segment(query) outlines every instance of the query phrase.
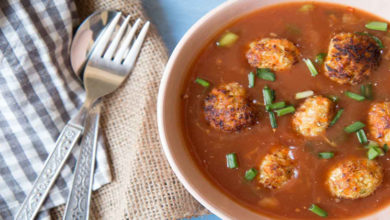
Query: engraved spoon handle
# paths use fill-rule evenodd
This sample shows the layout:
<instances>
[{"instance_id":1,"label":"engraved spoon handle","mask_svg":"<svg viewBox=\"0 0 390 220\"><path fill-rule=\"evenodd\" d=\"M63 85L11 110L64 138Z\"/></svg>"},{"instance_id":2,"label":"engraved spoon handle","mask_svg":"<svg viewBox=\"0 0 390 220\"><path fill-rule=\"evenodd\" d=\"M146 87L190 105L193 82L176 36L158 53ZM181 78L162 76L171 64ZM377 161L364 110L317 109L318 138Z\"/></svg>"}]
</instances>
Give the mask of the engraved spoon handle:
<instances>
[{"instance_id":1,"label":"engraved spoon handle","mask_svg":"<svg viewBox=\"0 0 390 220\"><path fill-rule=\"evenodd\" d=\"M76 143L83 131L83 127L81 122L85 112L83 108L74 119L69 122L62 131L56 142L53 150L48 157L41 172L35 182L30 192L20 207L15 217L15 220L30 220L34 218L38 212L51 188L60 172Z\"/></svg>"},{"instance_id":2,"label":"engraved spoon handle","mask_svg":"<svg viewBox=\"0 0 390 220\"><path fill-rule=\"evenodd\" d=\"M94 168L95 168L97 141L99 124L101 103L97 103L96 108L89 113L86 119L86 126L85 133L81 141L80 148L80 154L75 168L73 181L71 191L68 197L63 220L87 220L89 216L89 210L93 180Z\"/></svg>"}]
</instances>

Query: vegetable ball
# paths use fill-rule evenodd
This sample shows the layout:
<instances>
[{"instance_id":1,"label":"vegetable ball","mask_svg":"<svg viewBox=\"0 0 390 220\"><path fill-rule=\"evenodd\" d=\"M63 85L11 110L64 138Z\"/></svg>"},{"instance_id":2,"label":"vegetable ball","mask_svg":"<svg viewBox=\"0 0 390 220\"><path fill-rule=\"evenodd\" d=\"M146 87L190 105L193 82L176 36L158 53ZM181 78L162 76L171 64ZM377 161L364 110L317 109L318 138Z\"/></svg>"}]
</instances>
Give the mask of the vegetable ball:
<instances>
[{"instance_id":1,"label":"vegetable ball","mask_svg":"<svg viewBox=\"0 0 390 220\"><path fill-rule=\"evenodd\" d=\"M339 33L331 39L327 56L324 64L325 75L332 80L340 84L346 84L348 83L352 85L360 82L365 78L369 76L374 69L376 69L379 64L381 51L376 42L372 37L366 35L349 33Z\"/></svg>"},{"instance_id":2,"label":"vegetable ball","mask_svg":"<svg viewBox=\"0 0 390 220\"><path fill-rule=\"evenodd\" d=\"M368 117L368 126L370 137L382 145L387 144L390 146L390 102L379 102L381 103L376 103L372 104L369 110Z\"/></svg>"},{"instance_id":3,"label":"vegetable ball","mask_svg":"<svg viewBox=\"0 0 390 220\"><path fill-rule=\"evenodd\" d=\"M206 119L212 127L224 131L237 131L243 128L247 127L251 125L255 122L255 116L254 111L249 102L246 93L246 91L239 83L234 82L230 83L221 85L216 88L213 88L206 98L204 104L204 114Z\"/></svg>"},{"instance_id":4,"label":"vegetable ball","mask_svg":"<svg viewBox=\"0 0 390 220\"><path fill-rule=\"evenodd\" d=\"M295 168L295 164L291 153L289 149L285 147L275 147L272 152L266 155L260 165L259 172L259 183L265 187L271 189L278 189L284 185L293 177Z\"/></svg>"},{"instance_id":5,"label":"vegetable ball","mask_svg":"<svg viewBox=\"0 0 390 220\"><path fill-rule=\"evenodd\" d=\"M332 115L334 106L333 102L329 99L325 97L321 96L315 96L306 99L299 107L293 116L292 121L293 129L300 134L306 137L312 137L317 136L321 134L325 131L329 124L331 120Z\"/></svg>"},{"instance_id":6,"label":"vegetable ball","mask_svg":"<svg viewBox=\"0 0 390 220\"><path fill-rule=\"evenodd\" d=\"M383 172L382 168L376 161L365 159L350 159L342 162L335 166L330 172L327 180L327 184L332 195L341 198L350 199L354 199L363 198L368 196L372 194L378 187L381 183L383 178Z\"/></svg>"},{"instance_id":7,"label":"vegetable ball","mask_svg":"<svg viewBox=\"0 0 390 220\"><path fill-rule=\"evenodd\" d=\"M250 47L246 54L246 57L250 65L257 68L267 68L271 69L275 71L280 71L290 69L292 65L298 62L298 57L300 53L297 47L290 41L286 39L272 38L263 38L263 39L250 43L249 47Z\"/></svg>"}]
</instances>

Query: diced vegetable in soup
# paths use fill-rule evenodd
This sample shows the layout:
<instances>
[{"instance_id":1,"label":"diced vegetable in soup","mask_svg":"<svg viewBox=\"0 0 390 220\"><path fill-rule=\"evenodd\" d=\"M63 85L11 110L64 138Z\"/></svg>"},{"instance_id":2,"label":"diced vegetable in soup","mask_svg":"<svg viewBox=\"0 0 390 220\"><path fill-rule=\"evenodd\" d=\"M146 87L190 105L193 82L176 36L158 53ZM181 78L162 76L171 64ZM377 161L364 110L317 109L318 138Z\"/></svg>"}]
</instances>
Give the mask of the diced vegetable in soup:
<instances>
[{"instance_id":1,"label":"diced vegetable in soup","mask_svg":"<svg viewBox=\"0 0 390 220\"><path fill-rule=\"evenodd\" d=\"M233 22L222 30L216 30L215 36L199 53L188 73L188 77L184 87L182 103L183 131L194 159L207 178L234 200L250 209L273 218L314 219L327 218L340 219L361 217L380 210L390 204L390 160L389 156L390 136L390 52L390 38L387 21L357 9L346 6L311 2L282 4L256 11Z\"/></svg>"}]
</instances>

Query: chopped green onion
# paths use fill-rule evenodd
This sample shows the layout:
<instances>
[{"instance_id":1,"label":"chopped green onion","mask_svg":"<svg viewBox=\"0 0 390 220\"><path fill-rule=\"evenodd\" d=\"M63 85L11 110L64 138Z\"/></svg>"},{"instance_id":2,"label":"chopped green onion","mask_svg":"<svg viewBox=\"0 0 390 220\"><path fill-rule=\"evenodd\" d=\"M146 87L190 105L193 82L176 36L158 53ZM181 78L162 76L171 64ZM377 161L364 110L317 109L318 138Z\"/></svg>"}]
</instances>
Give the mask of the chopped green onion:
<instances>
[{"instance_id":1,"label":"chopped green onion","mask_svg":"<svg viewBox=\"0 0 390 220\"><path fill-rule=\"evenodd\" d=\"M383 156L384 155L384 151L379 147L373 147L369 148L369 149L367 153L368 159L372 160L379 156Z\"/></svg>"},{"instance_id":2,"label":"chopped green onion","mask_svg":"<svg viewBox=\"0 0 390 220\"><path fill-rule=\"evenodd\" d=\"M274 73L268 68L257 68L257 77L262 79L264 80L271 81L275 81L275 77L276 78Z\"/></svg>"},{"instance_id":3,"label":"chopped green onion","mask_svg":"<svg viewBox=\"0 0 390 220\"><path fill-rule=\"evenodd\" d=\"M368 29L382 31L387 31L387 26L389 25L385 22L382 22L375 21L368 23L364 26Z\"/></svg>"},{"instance_id":4,"label":"chopped green onion","mask_svg":"<svg viewBox=\"0 0 390 220\"><path fill-rule=\"evenodd\" d=\"M247 170L245 174L245 179L249 181L253 180L256 176L258 173L258 171L256 169L252 168L248 170Z\"/></svg>"},{"instance_id":5,"label":"chopped green onion","mask_svg":"<svg viewBox=\"0 0 390 220\"><path fill-rule=\"evenodd\" d=\"M361 85L360 90L361 88L361 95L362 95L366 98L370 100L374 99L373 98L372 88L372 84L368 84L364 85Z\"/></svg>"},{"instance_id":6,"label":"chopped green onion","mask_svg":"<svg viewBox=\"0 0 390 220\"><path fill-rule=\"evenodd\" d=\"M282 102L279 102L271 104L266 105L266 111L276 110L277 109L283 108L287 105L286 104L283 100Z\"/></svg>"},{"instance_id":7,"label":"chopped green onion","mask_svg":"<svg viewBox=\"0 0 390 220\"><path fill-rule=\"evenodd\" d=\"M301 33L301 29L297 26L293 24L286 24L286 29L288 32L296 35L300 35Z\"/></svg>"},{"instance_id":8,"label":"chopped green onion","mask_svg":"<svg viewBox=\"0 0 390 220\"><path fill-rule=\"evenodd\" d=\"M333 126L339 119L341 116L344 110L345 109L339 109L336 114L334 118L332 120L329 125L329 127Z\"/></svg>"},{"instance_id":9,"label":"chopped green onion","mask_svg":"<svg viewBox=\"0 0 390 220\"><path fill-rule=\"evenodd\" d=\"M231 153L226 155L227 167L231 169L238 168L238 164L237 157L236 153Z\"/></svg>"},{"instance_id":10,"label":"chopped green onion","mask_svg":"<svg viewBox=\"0 0 390 220\"><path fill-rule=\"evenodd\" d=\"M361 144L364 144L368 142L367 137L363 129L361 129L356 132L358 139Z\"/></svg>"},{"instance_id":11,"label":"chopped green onion","mask_svg":"<svg viewBox=\"0 0 390 220\"><path fill-rule=\"evenodd\" d=\"M311 74L313 77L318 75L318 72L310 59L306 59L304 58L303 60L306 64L308 68L311 73Z\"/></svg>"},{"instance_id":12,"label":"chopped green onion","mask_svg":"<svg viewBox=\"0 0 390 220\"><path fill-rule=\"evenodd\" d=\"M317 155L321 158L324 159L329 159L334 157L334 153L332 152L321 152Z\"/></svg>"},{"instance_id":13,"label":"chopped green onion","mask_svg":"<svg viewBox=\"0 0 390 220\"><path fill-rule=\"evenodd\" d=\"M196 78L195 82L199 84L204 87L209 87L210 85L210 83L209 82L205 80L200 78Z\"/></svg>"},{"instance_id":14,"label":"chopped green onion","mask_svg":"<svg viewBox=\"0 0 390 220\"><path fill-rule=\"evenodd\" d=\"M339 99L340 98L334 95L328 95L327 97L334 102L338 102Z\"/></svg>"},{"instance_id":15,"label":"chopped green onion","mask_svg":"<svg viewBox=\"0 0 390 220\"><path fill-rule=\"evenodd\" d=\"M220 47L228 47L232 46L238 39L240 37L236 34L231 32L226 32L226 33L222 35L222 36L218 41L216 44Z\"/></svg>"},{"instance_id":16,"label":"chopped green onion","mask_svg":"<svg viewBox=\"0 0 390 220\"><path fill-rule=\"evenodd\" d=\"M305 91L301 92L295 94L295 99L301 99L309 97L315 94L314 93L314 92L310 90Z\"/></svg>"},{"instance_id":17,"label":"chopped green onion","mask_svg":"<svg viewBox=\"0 0 390 220\"><path fill-rule=\"evenodd\" d=\"M365 148L378 147L379 147L379 144L377 142L369 140L367 146L366 144Z\"/></svg>"},{"instance_id":18,"label":"chopped green onion","mask_svg":"<svg viewBox=\"0 0 390 220\"><path fill-rule=\"evenodd\" d=\"M271 126L273 129L277 128L277 123L276 118L274 112L269 112L269 115Z\"/></svg>"},{"instance_id":19,"label":"chopped green onion","mask_svg":"<svg viewBox=\"0 0 390 220\"><path fill-rule=\"evenodd\" d=\"M294 106L290 106L286 107L282 109L276 110L275 113L276 113L278 117L283 116L287 114L295 112L295 110Z\"/></svg>"},{"instance_id":20,"label":"chopped green onion","mask_svg":"<svg viewBox=\"0 0 390 220\"><path fill-rule=\"evenodd\" d=\"M306 4L302 6L299 10L301 12L309 12L313 10L315 9L313 8L315 8L313 4Z\"/></svg>"},{"instance_id":21,"label":"chopped green onion","mask_svg":"<svg viewBox=\"0 0 390 220\"><path fill-rule=\"evenodd\" d=\"M327 212L322 209L316 205L314 204L313 203L309 209L311 211L321 217L326 217L328 216Z\"/></svg>"},{"instance_id":22,"label":"chopped green onion","mask_svg":"<svg viewBox=\"0 0 390 220\"><path fill-rule=\"evenodd\" d=\"M375 41L376 41L377 44L380 49L383 49L384 47L384 46L381 40L377 37L369 33L365 32L356 32L356 34L369 36L370 37Z\"/></svg>"},{"instance_id":23,"label":"chopped green onion","mask_svg":"<svg viewBox=\"0 0 390 220\"><path fill-rule=\"evenodd\" d=\"M365 127L365 124L359 121L358 121L356 122L355 122L352 124L344 128L344 131L348 133L352 133L357 131Z\"/></svg>"},{"instance_id":24,"label":"chopped green onion","mask_svg":"<svg viewBox=\"0 0 390 220\"><path fill-rule=\"evenodd\" d=\"M345 93L346 96L357 101L361 101L365 100L365 97L358 94L347 91Z\"/></svg>"},{"instance_id":25,"label":"chopped green onion","mask_svg":"<svg viewBox=\"0 0 390 220\"><path fill-rule=\"evenodd\" d=\"M271 89L267 86L266 85L263 89L263 93L264 103L266 105L272 104L274 97Z\"/></svg>"},{"instance_id":26,"label":"chopped green onion","mask_svg":"<svg viewBox=\"0 0 390 220\"><path fill-rule=\"evenodd\" d=\"M320 53L316 55L315 62L320 65L323 64L324 61L326 56L328 55L325 53Z\"/></svg>"},{"instance_id":27,"label":"chopped green onion","mask_svg":"<svg viewBox=\"0 0 390 220\"><path fill-rule=\"evenodd\" d=\"M389 146L386 144L385 143L383 147L384 153L387 153L389 149Z\"/></svg>"},{"instance_id":28,"label":"chopped green onion","mask_svg":"<svg viewBox=\"0 0 390 220\"><path fill-rule=\"evenodd\" d=\"M249 83L248 87L251 88L253 88L255 83L255 74L254 76L253 72L250 72L248 75L248 79Z\"/></svg>"}]
</instances>

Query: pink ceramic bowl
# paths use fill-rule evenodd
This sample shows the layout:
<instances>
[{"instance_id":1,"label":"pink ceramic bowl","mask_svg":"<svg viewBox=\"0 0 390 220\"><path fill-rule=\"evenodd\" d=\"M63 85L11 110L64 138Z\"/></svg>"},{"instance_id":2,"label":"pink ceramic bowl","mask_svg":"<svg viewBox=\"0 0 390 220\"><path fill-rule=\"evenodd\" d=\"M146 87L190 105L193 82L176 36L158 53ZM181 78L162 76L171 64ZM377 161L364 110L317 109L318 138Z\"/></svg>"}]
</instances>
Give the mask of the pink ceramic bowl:
<instances>
[{"instance_id":1,"label":"pink ceramic bowl","mask_svg":"<svg viewBox=\"0 0 390 220\"><path fill-rule=\"evenodd\" d=\"M230 0L210 12L197 22L185 35L176 47L167 64L160 86L158 100L158 124L161 141L165 154L173 170L181 182L190 193L203 205L212 212L221 218L226 219L268 219L272 217L262 215L242 206L223 193L207 179L198 167L189 152L182 134L180 123L181 117L179 105L181 92L188 70L192 62L205 44L223 28L236 19L256 10L270 5L289 2L297 2L300 0ZM390 0L314 0L314 2L322 2L339 3L364 10L384 18L390 21ZM365 217L362 219L390 219L390 207Z\"/></svg>"}]
</instances>

